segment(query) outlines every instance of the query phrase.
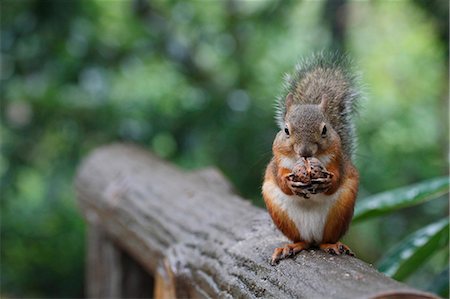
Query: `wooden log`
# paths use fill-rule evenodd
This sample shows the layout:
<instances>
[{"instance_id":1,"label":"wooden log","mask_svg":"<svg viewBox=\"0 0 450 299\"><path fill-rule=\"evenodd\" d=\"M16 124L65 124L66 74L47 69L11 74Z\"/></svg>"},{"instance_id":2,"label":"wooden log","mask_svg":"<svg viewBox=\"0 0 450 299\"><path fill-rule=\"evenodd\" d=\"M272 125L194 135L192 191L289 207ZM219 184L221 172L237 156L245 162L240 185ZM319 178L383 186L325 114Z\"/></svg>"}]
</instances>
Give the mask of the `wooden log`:
<instances>
[{"instance_id":1,"label":"wooden log","mask_svg":"<svg viewBox=\"0 0 450 299\"><path fill-rule=\"evenodd\" d=\"M88 298L118 298L121 296L120 285L121 276L120 265L120 250L111 241L106 234L101 231L101 229L90 226L88 227L87 242L88 240L87 253L86 282L86 294Z\"/></svg>"},{"instance_id":2,"label":"wooden log","mask_svg":"<svg viewBox=\"0 0 450 299\"><path fill-rule=\"evenodd\" d=\"M153 294L153 278L125 252L100 228L91 224L88 228L87 240L88 240L87 248L86 287L86 294L87 298L150 298Z\"/></svg>"},{"instance_id":3,"label":"wooden log","mask_svg":"<svg viewBox=\"0 0 450 299\"><path fill-rule=\"evenodd\" d=\"M346 256L333 256L317 251L311 250L300 253L294 258L281 261L276 267L268 263L273 249L288 241L277 231L265 210L255 207L234 193L230 185L219 172L211 169L188 173L133 145L116 144L97 149L81 164L76 179L77 197L88 223L101 229L150 273L159 273L157 284L165 287L167 291L158 291L159 297L168 298L175 293L176 297L203 298L370 298L438 298L433 295L417 290L388 278L357 258Z\"/></svg>"}]
</instances>

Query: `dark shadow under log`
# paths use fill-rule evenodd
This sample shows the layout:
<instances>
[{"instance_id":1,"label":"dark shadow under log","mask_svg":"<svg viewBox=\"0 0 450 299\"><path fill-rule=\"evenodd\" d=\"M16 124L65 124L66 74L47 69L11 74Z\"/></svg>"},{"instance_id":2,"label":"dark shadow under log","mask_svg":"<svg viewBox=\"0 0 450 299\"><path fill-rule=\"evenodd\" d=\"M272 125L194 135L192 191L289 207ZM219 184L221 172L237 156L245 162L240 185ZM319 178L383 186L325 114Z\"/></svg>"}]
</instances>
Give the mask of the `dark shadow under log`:
<instances>
[{"instance_id":1,"label":"dark shadow under log","mask_svg":"<svg viewBox=\"0 0 450 299\"><path fill-rule=\"evenodd\" d=\"M422 292L388 278L357 258L346 256L332 256L313 250L300 253L295 258L282 261L276 266L271 266L268 262L274 248L288 242L275 228L266 211L253 206L234 193L229 183L214 169L192 172L185 172L135 146L118 144L100 148L90 154L80 167L76 180L77 197L89 226L101 229L120 250L124 250L156 279L155 295L159 298L185 297L272 298L436 298L432 295ZM99 285L95 286L88 280L87 284L88 294L93 297ZM142 283L133 283L138 288L142 287ZM93 267L95 263L90 262L87 267Z\"/></svg>"}]
</instances>

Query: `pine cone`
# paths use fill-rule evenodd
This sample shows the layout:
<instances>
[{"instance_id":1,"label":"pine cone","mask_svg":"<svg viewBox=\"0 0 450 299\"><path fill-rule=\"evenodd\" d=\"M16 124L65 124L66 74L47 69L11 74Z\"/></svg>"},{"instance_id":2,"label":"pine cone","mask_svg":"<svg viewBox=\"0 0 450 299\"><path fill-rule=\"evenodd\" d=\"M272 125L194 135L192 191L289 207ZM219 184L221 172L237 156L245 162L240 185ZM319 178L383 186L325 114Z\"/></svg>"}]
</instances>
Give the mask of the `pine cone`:
<instances>
[{"instance_id":1,"label":"pine cone","mask_svg":"<svg viewBox=\"0 0 450 299\"><path fill-rule=\"evenodd\" d=\"M313 157L309 158L302 158L298 160L294 167L293 172L294 176L293 177L293 181L298 182L304 183L306 186L311 184L311 180L314 179L330 177L333 175L326 170L326 169L318 159Z\"/></svg>"}]
</instances>

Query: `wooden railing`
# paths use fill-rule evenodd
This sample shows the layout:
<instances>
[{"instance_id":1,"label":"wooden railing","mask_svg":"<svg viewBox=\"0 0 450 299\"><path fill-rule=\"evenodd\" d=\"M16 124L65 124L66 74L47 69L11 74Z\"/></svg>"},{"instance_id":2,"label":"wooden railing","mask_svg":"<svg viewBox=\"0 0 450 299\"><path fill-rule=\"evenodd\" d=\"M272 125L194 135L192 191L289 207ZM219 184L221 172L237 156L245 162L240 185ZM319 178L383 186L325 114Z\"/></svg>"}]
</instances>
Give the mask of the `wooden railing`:
<instances>
[{"instance_id":1,"label":"wooden railing","mask_svg":"<svg viewBox=\"0 0 450 299\"><path fill-rule=\"evenodd\" d=\"M268 262L274 248L288 242L276 229L265 210L255 207L234 193L232 187L222 175L214 169L186 172L133 145L116 144L97 149L85 159L79 169L75 182L78 201L88 224L87 243L87 255L86 296L92 298L301 298L437 298L433 295L422 292L390 279L359 259L347 256L333 256L312 250L300 253L295 258L281 261L277 266L271 266Z\"/></svg>"}]
</instances>

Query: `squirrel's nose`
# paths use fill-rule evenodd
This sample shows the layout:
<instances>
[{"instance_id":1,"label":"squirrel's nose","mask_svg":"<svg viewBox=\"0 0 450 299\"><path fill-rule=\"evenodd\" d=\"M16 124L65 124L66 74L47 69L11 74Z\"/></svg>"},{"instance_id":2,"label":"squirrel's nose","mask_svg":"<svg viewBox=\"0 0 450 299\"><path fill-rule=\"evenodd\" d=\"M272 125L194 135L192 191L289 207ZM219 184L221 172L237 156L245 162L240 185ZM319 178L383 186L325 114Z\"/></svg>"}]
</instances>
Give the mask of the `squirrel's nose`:
<instances>
[{"instance_id":1,"label":"squirrel's nose","mask_svg":"<svg viewBox=\"0 0 450 299\"><path fill-rule=\"evenodd\" d=\"M317 151L317 145L313 144L314 145L303 145L298 147L298 150L296 150L297 154L301 157L306 157L304 158L312 157Z\"/></svg>"},{"instance_id":2,"label":"squirrel's nose","mask_svg":"<svg viewBox=\"0 0 450 299\"><path fill-rule=\"evenodd\" d=\"M303 157L307 158L312 156L312 152L311 149L307 148L302 148L304 149L301 149L299 154L300 154L301 157Z\"/></svg>"}]
</instances>

